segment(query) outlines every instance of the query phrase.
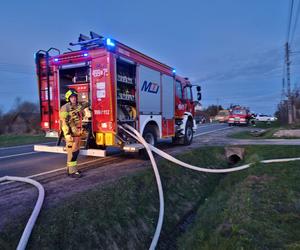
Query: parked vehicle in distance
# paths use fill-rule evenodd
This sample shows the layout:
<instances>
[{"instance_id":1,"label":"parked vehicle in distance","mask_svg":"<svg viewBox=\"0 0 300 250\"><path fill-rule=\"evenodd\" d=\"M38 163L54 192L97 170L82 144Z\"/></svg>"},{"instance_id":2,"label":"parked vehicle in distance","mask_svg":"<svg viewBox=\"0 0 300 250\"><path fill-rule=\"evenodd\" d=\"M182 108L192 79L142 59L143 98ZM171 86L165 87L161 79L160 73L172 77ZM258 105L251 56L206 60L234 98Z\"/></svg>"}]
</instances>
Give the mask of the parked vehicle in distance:
<instances>
[{"instance_id":1,"label":"parked vehicle in distance","mask_svg":"<svg viewBox=\"0 0 300 250\"><path fill-rule=\"evenodd\" d=\"M260 114L258 114L255 118L256 121L260 121L264 122L275 121L277 120L277 118L270 115Z\"/></svg>"},{"instance_id":2,"label":"parked vehicle in distance","mask_svg":"<svg viewBox=\"0 0 300 250\"><path fill-rule=\"evenodd\" d=\"M201 124L209 122L209 120L210 120L208 115L204 112L200 110L196 110L195 113L195 114L194 118L197 124Z\"/></svg>"},{"instance_id":3,"label":"parked vehicle in distance","mask_svg":"<svg viewBox=\"0 0 300 250\"><path fill-rule=\"evenodd\" d=\"M227 110L220 110L216 116L215 119L217 121L220 123L227 123L229 118L229 111Z\"/></svg>"}]
</instances>

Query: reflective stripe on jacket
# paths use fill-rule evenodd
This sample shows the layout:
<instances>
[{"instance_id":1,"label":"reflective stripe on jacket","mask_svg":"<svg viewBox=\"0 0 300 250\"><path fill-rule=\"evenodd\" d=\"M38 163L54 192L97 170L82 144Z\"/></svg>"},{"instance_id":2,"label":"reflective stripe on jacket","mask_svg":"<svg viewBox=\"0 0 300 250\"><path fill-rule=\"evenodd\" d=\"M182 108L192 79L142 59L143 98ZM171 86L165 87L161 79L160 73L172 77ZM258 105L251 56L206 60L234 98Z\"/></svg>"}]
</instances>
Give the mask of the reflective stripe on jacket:
<instances>
[{"instance_id":1,"label":"reflective stripe on jacket","mask_svg":"<svg viewBox=\"0 0 300 250\"><path fill-rule=\"evenodd\" d=\"M83 110L89 106L90 105L86 102L82 103L79 103L75 105L71 105L71 103L69 102L67 103L61 107L60 111L60 115L61 127L64 134L64 135L68 135L69 134L73 136L80 136L82 126L82 122Z\"/></svg>"}]
</instances>

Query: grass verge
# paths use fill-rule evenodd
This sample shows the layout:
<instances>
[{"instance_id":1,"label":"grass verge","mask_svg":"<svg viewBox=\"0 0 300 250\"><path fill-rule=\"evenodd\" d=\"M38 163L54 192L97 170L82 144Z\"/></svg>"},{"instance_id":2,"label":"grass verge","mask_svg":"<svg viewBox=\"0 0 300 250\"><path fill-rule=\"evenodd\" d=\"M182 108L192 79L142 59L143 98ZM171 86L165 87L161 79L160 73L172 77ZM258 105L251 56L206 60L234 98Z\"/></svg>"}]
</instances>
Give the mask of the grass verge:
<instances>
[{"instance_id":1,"label":"grass verge","mask_svg":"<svg viewBox=\"0 0 300 250\"><path fill-rule=\"evenodd\" d=\"M54 138L46 138L45 135L44 135L38 134L40 135L0 135L0 147L6 147L20 145L30 144L34 143L45 142L56 141L56 139Z\"/></svg>"},{"instance_id":2,"label":"grass verge","mask_svg":"<svg viewBox=\"0 0 300 250\"><path fill-rule=\"evenodd\" d=\"M276 121L271 123L263 122L256 122L255 126L249 126L250 130L247 130L235 133L229 135L230 138L239 139L300 139L297 137L282 137L278 138L273 136L274 133L281 129L295 129L299 127L299 126L294 125L292 126L288 125L284 126L280 126L280 122ZM266 130L266 132L259 136L255 136L251 133L251 130L257 130L255 129L262 129Z\"/></svg>"},{"instance_id":3,"label":"grass verge","mask_svg":"<svg viewBox=\"0 0 300 250\"><path fill-rule=\"evenodd\" d=\"M268 128L265 133L260 136L254 136L252 135L250 130L246 130L247 131L242 131L235 133L229 135L230 138L239 139L274 139L273 134L279 129L273 128ZM254 129L250 129L253 130L256 128L252 128Z\"/></svg>"},{"instance_id":4,"label":"grass verge","mask_svg":"<svg viewBox=\"0 0 300 250\"><path fill-rule=\"evenodd\" d=\"M178 249L296 249L300 249L300 187L298 183L300 175L299 160L298 162L280 163L264 165L265 164L257 164L253 167L245 171L231 174L222 179L212 196L198 209L195 221L185 233L177 241ZM277 158L299 156L300 152L299 147L274 147L274 150L264 146L247 147L247 153L246 162L256 161L265 158L269 155Z\"/></svg>"},{"instance_id":5,"label":"grass verge","mask_svg":"<svg viewBox=\"0 0 300 250\"><path fill-rule=\"evenodd\" d=\"M159 161L159 168L163 184L165 199L165 214L163 228L158 249L164 249L168 248L167 242L176 242L179 234L173 234L179 226L186 223L185 215L198 210L199 212L193 225L178 241L178 246L184 249L200 249L198 243L192 240L194 236L197 240L199 235L205 235L199 242L215 248L223 249L223 241L216 241L213 246L205 242L211 238L207 236L223 223L222 218L228 217L231 213L239 215L234 220L246 218L245 221L253 226L244 233L252 240L247 246L254 246L250 244L257 240L255 230L262 230L265 226L269 231L270 227L257 219L255 224L251 224L252 215L257 212L256 207L262 209L265 216L270 213L270 206L258 207L259 204L269 204L268 188L263 186L264 182L271 185L280 187L271 192L275 198L281 202L280 208L285 209L285 204L291 207L290 201L296 199L299 194L297 189L288 189L296 186L296 180L300 175L298 170L293 178L288 171L291 166L284 164L271 168L258 165L252 169L238 173L225 175L205 174L182 168L165 161ZM152 170L148 169L138 174L131 175L105 187L99 186L87 192L80 192L72 197L65 200L55 207L44 209L40 215L29 243L28 249L145 249L149 248L158 218L158 197L156 185ZM182 160L198 166L218 167L227 167L224 157L224 149L219 147L208 147L194 150L179 156ZM287 146L256 146L254 147L246 147L246 162L250 162L277 157L290 157L299 155L300 148ZM15 249L17 243L30 212L27 210L19 224L9 224L0 235L0 249ZM294 235L290 227L286 226L286 234ZM244 240L234 237L236 244L243 244ZM279 222L283 224L295 218L293 216ZM202 222L205 218L204 224L199 227L202 231L204 226L205 232L199 232L198 224ZM281 195L288 191L288 201ZM263 195L259 200L255 200L256 194ZM295 222L293 226L296 230L299 222ZM227 244L231 244L229 239L225 237ZM240 227L234 227L241 234ZM279 223L274 216L274 224ZM245 184L240 181L248 178ZM278 173L278 169L286 169ZM254 206L248 206L253 201ZM281 209L273 212L280 213ZM295 244L295 240L288 238ZM283 187L283 192L278 192ZM277 233L275 229L273 236ZM233 225L237 225L228 220ZM285 178L289 178L288 182Z\"/></svg>"}]
</instances>

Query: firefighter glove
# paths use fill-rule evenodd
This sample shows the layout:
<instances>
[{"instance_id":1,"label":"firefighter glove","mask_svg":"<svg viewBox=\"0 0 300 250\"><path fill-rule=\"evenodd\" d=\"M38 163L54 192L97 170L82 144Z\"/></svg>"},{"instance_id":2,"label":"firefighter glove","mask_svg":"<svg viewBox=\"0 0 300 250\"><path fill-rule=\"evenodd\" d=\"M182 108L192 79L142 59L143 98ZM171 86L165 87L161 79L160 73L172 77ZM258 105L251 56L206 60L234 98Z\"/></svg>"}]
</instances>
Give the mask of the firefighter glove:
<instances>
[{"instance_id":1,"label":"firefighter glove","mask_svg":"<svg viewBox=\"0 0 300 250\"><path fill-rule=\"evenodd\" d=\"M70 134L66 134L68 135L65 135L65 139L67 143L69 142L73 142L73 139L71 135Z\"/></svg>"}]
</instances>

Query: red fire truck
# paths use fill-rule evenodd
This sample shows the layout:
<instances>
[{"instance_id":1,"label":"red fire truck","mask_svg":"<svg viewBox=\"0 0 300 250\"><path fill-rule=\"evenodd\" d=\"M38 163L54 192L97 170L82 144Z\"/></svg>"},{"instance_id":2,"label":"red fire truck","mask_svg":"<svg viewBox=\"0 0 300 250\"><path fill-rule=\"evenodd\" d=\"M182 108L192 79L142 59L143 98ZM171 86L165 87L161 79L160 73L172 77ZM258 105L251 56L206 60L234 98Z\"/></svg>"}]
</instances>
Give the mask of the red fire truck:
<instances>
[{"instance_id":1,"label":"red fire truck","mask_svg":"<svg viewBox=\"0 0 300 250\"><path fill-rule=\"evenodd\" d=\"M252 117L250 112L249 108L240 106L241 105L236 105L231 107L229 116L228 120L228 124L229 126L236 125L248 125L251 118Z\"/></svg>"},{"instance_id":2,"label":"red fire truck","mask_svg":"<svg viewBox=\"0 0 300 250\"><path fill-rule=\"evenodd\" d=\"M92 114L90 118L86 120L86 126L88 133L85 144L86 152L82 154L93 155L98 155L94 149L103 149L107 146L117 146L127 151L136 151L141 148L128 135L118 128L118 125L128 124L135 128L141 133L148 143L155 145L157 139L171 137L175 143L191 144L196 126L194 118L194 110L196 102L193 102L192 85L188 79L178 76L174 69L113 39L103 37L91 31L90 38L81 34L77 43L69 43L73 46L80 46L80 50L72 51L61 54L58 49L52 48L46 51L41 50L36 53L36 68L40 101L41 125L47 136L59 137L56 147L36 145L35 150L39 151L62 152L62 147L58 147L61 141L62 136L59 118L60 107L65 103L65 94L68 89L77 89L79 101L86 101L90 103ZM198 101L201 99L200 86L197 86Z\"/></svg>"}]
</instances>

